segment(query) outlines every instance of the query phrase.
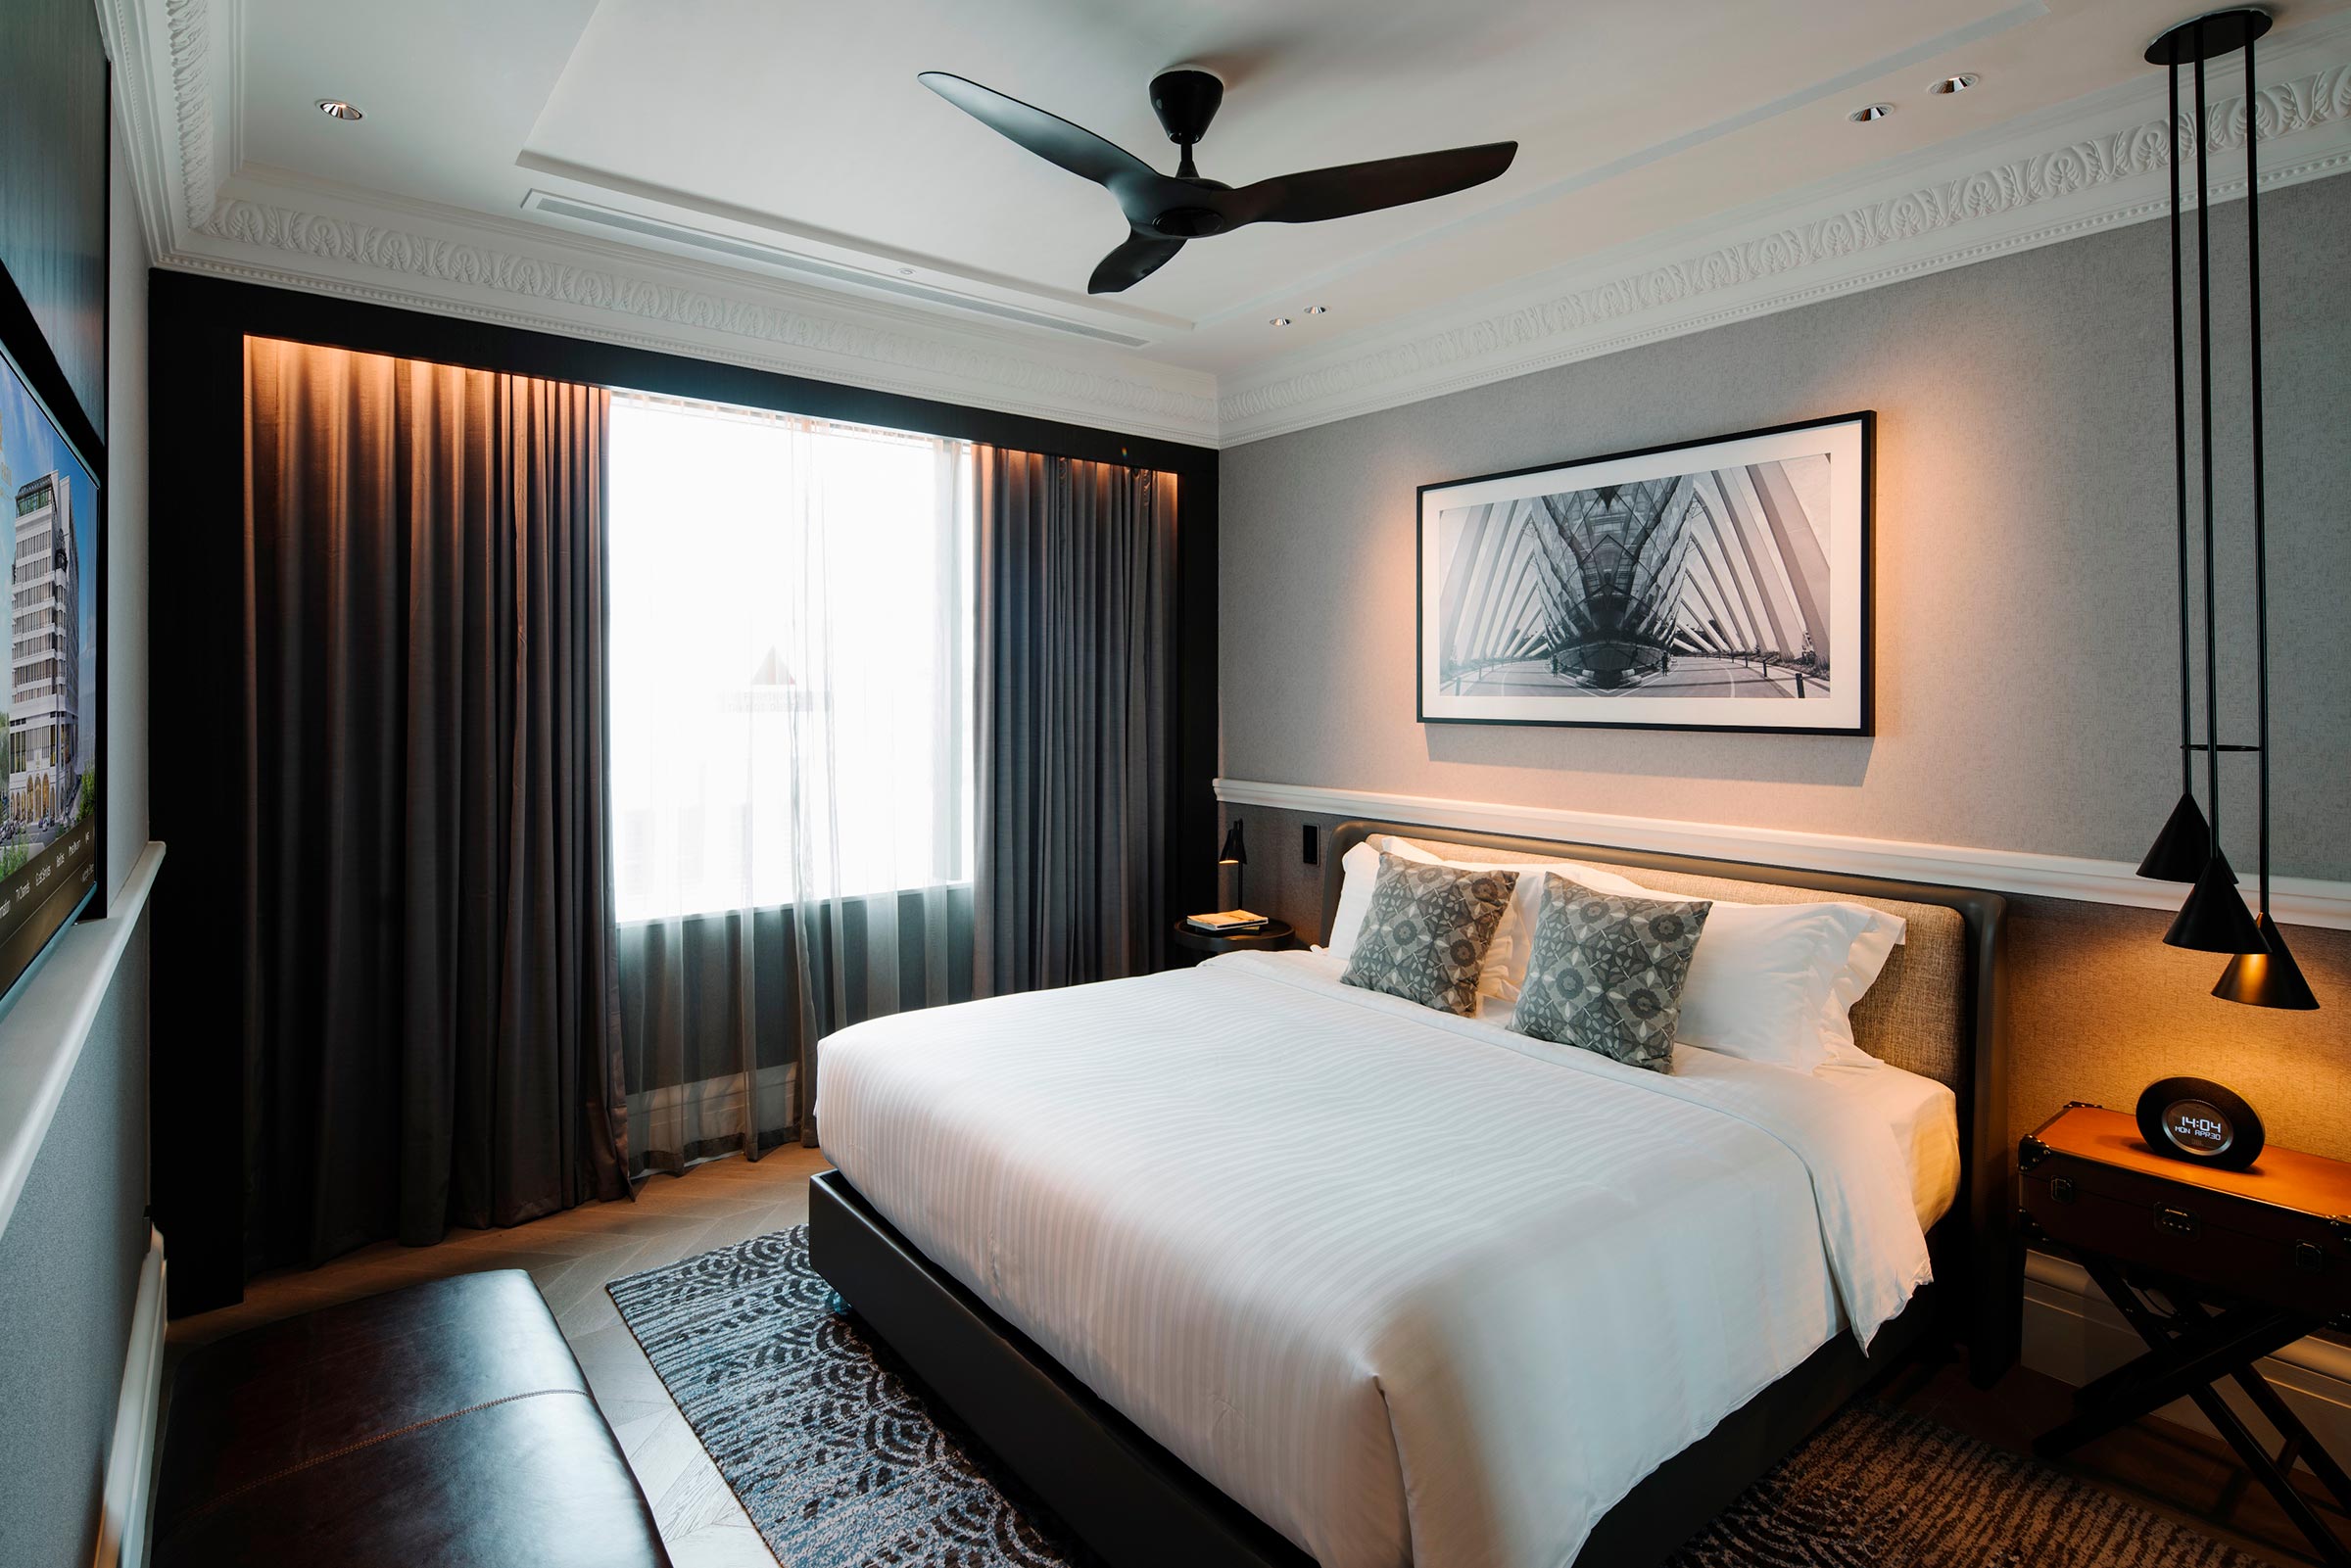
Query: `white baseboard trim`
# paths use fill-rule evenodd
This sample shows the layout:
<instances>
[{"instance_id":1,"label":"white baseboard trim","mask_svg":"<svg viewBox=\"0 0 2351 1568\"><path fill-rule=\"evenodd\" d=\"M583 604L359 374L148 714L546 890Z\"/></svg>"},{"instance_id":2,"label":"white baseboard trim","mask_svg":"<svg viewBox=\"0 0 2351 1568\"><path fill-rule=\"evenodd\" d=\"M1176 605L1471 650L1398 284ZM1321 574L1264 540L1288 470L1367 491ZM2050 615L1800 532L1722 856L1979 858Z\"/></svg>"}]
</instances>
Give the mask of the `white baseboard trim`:
<instances>
[{"instance_id":1,"label":"white baseboard trim","mask_svg":"<svg viewBox=\"0 0 2351 1568\"><path fill-rule=\"evenodd\" d=\"M1574 810L1219 778L1213 785L1223 803L1568 840L1603 845L1978 888L2007 893L2169 910L2184 895L2177 886L2140 879L2130 863L2026 852L1895 840L1757 827L1679 821ZM2273 880L2273 909L2280 924L2351 929L2351 882L2281 877Z\"/></svg>"},{"instance_id":2,"label":"white baseboard trim","mask_svg":"<svg viewBox=\"0 0 2351 1568\"><path fill-rule=\"evenodd\" d=\"M2145 1347L2076 1262L2051 1255L2029 1251L2025 1270L2022 1357L2026 1367L2077 1387L2138 1354ZM2351 1348L2315 1336L2301 1340L2259 1363L2259 1369L2330 1452L2342 1453L2351 1442ZM2224 1398L2254 1434L2275 1449L2279 1436L2232 1386L2224 1386ZM2214 1429L2192 1402L2183 1400L2161 1408L2156 1414L2181 1426L2215 1436Z\"/></svg>"},{"instance_id":3,"label":"white baseboard trim","mask_svg":"<svg viewBox=\"0 0 2351 1568\"><path fill-rule=\"evenodd\" d=\"M141 1269L101 1498L101 1515L94 1568L145 1568L154 1465L160 1435L158 1429L166 1330L166 1268L163 1237L150 1226L149 1248Z\"/></svg>"}]
</instances>

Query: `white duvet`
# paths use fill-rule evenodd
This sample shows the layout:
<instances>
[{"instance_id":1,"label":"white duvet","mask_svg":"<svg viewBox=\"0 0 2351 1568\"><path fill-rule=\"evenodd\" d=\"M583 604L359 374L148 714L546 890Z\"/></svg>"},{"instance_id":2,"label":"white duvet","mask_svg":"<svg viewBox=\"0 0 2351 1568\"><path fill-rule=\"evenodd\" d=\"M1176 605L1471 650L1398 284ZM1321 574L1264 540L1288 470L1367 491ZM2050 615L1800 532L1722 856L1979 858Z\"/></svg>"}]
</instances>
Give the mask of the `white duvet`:
<instances>
[{"instance_id":1,"label":"white duvet","mask_svg":"<svg viewBox=\"0 0 2351 1568\"><path fill-rule=\"evenodd\" d=\"M1187 971L874 1020L823 1042L817 1114L825 1153L900 1231L1145 1431L1327 1568L1555 1568L1570 1561L1597 1519L1646 1475L1842 1330L1866 1343L1930 1275L1910 1173L1888 1122L1816 1078L1685 1047L1667 1077L1336 983L1333 965L1311 954L1235 954Z\"/></svg>"}]
</instances>

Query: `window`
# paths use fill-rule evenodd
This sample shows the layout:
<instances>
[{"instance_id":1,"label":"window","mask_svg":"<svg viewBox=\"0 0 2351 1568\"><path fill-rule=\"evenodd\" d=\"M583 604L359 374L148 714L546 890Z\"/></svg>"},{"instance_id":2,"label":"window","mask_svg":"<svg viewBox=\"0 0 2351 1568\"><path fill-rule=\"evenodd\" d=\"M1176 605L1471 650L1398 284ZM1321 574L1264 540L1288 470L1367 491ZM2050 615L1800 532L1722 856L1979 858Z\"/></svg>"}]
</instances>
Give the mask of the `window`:
<instances>
[{"instance_id":1,"label":"window","mask_svg":"<svg viewBox=\"0 0 2351 1568\"><path fill-rule=\"evenodd\" d=\"M616 393L608 452L610 755L616 916L625 923L968 881L972 860L971 585L969 452L959 443L726 407Z\"/></svg>"}]
</instances>

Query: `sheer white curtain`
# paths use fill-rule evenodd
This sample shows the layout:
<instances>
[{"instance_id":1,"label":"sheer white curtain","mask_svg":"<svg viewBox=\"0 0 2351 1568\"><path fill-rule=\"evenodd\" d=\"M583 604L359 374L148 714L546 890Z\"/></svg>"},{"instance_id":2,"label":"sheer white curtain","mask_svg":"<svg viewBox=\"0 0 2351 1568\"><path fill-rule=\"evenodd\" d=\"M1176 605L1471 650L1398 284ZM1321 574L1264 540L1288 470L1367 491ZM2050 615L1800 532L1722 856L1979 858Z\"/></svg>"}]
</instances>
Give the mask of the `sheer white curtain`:
<instances>
[{"instance_id":1,"label":"sheer white curtain","mask_svg":"<svg viewBox=\"0 0 2351 1568\"><path fill-rule=\"evenodd\" d=\"M730 407L615 394L609 443L611 793L624 1036L630 1063L632 1141L654 1168L795 1136L810 1142L815 1040L856 1019L968 995L972 807L972 604L970 451L960 443Z\"/></svg>"}]
</instances>

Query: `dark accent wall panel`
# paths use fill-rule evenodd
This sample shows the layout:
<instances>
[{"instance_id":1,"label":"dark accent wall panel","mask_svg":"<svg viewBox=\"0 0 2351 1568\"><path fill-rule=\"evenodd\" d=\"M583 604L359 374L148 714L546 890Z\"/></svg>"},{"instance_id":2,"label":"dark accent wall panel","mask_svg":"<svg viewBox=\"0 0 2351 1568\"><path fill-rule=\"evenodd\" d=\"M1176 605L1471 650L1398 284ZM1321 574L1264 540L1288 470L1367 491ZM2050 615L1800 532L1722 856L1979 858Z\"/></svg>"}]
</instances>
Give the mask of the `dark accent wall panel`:
<instances>
[{"instance_id":1,"label":"dark accent wall panel","mask_svg":"<svg viewBox=\"0 0 2351 1568\"><path fill-rule=\"evenodd\" d=\"M241 1043L218 1021L235 1016L228 988L243 983L246 957L236 935L241 879L236 844L221 826L242 820L244 794L234 762L190 772L186 756L223 757L218 717L235 711L235 610L241 596L243 338L253 335L775 409L1171 472L1178 479L1176 689L1168 742L1169 825L1163 864L1169 918L1212 904L1216 824L1219 452L1158 439L850 387L692 357L195 275L156 271L150 295L153 473L170 476L172 526L152 533L151 574L172 591L152 595L150 630L152 823L154 835L172 845L171 873L156 887L157 991L170 1001L154 1022L153 1094L174 1114L154 1128L156 1220L170 1245L170 1312L175 1316L237 1301L244 1278L241 1173L220 1152L242 1147Z\"/></svg>"},{"instance_id":2,"label":"dark accent wall panel","mask_svg":"<svg viewBox=\"0 0 2351 1568\"><path fill-rule=\"evenodd\" d=\"M146 1246L146 1027L148 1008L148 928L144 916L126 947L21 1197L0 1238L0 1341L8 1346L6 1420L0 1422L0 1564L79 1564L94 1560L99 1497L110 1449L127 1338Z\"/></svg>"},{"instance_id":3,"label":"dark accent wall panel","mask_svg":"<svg viewBox=\"0 0 2351 1568\"><path fill-rule=\"evenodd\" d=\"M94 6L87 0L8 0L0 6L0 258L52 351L65 382L93 425L104 430L108 205L108 68Z\"/></svg>"}]
</instances>

